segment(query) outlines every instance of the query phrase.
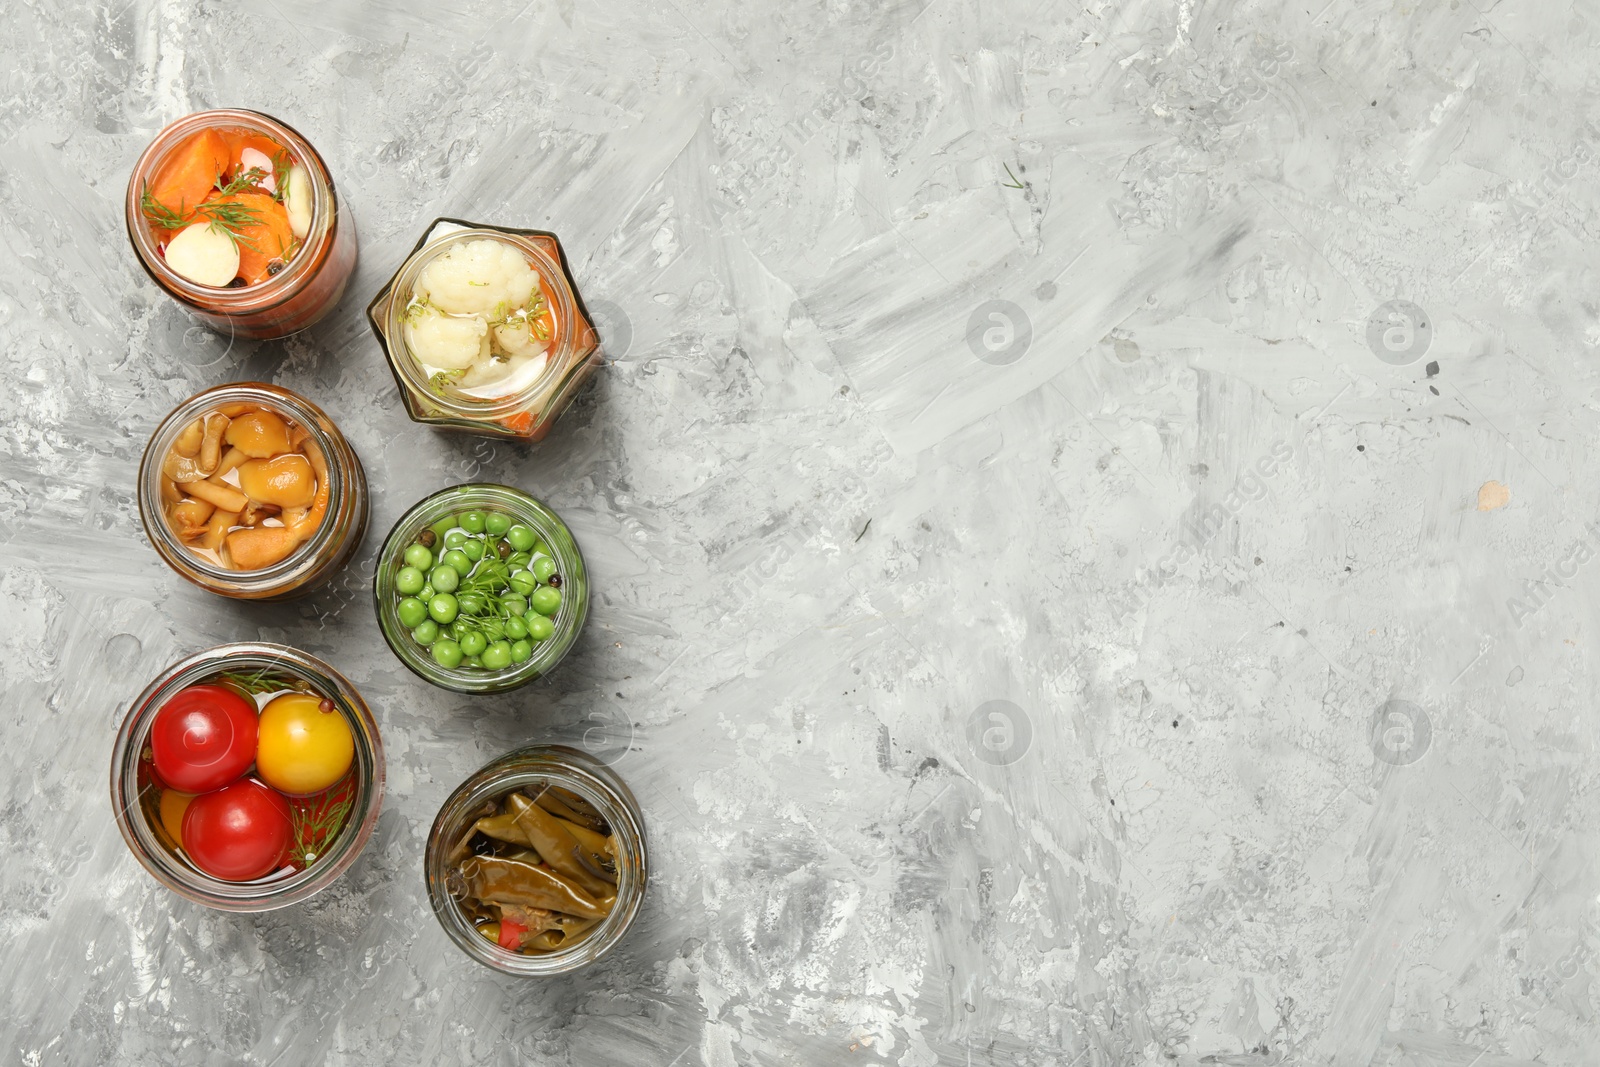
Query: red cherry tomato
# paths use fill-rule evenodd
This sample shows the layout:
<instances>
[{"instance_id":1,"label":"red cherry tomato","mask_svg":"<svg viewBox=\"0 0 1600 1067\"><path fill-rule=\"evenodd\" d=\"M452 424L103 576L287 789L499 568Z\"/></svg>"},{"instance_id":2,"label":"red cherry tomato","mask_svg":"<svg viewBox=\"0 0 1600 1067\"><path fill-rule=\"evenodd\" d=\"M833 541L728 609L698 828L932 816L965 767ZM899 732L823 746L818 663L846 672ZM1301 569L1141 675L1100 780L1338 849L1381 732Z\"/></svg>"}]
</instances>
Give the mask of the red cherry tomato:
<instances>
[{"instance_id":1,"label":"red cherry tomato","mask_svg":"<svg viewBox=\"0 0 1600 1067\"><path fill-rule=\"evenodd\" d=\"M159 710L151 727L150 742L155 771L168 786L181 792L203 793L215 790L241 777L254 762L257 746L258 715L254 705L230 689L215 685L195 685L178 692Z\"/></svg>"},{"instance_id":2,"label":"red cherry tomato","mask_svg":"<svg viewBox=\"0 0 1600 1067\"><path fill-rule=\"evenodd\" d=\"M182 846L196 865L216 878L232 881L247 881L262 877L280 866L292 842L291 812L287 801L280 793L253 779L245 779L192 799L182 819Z\"/></svg>"}]
</instances>

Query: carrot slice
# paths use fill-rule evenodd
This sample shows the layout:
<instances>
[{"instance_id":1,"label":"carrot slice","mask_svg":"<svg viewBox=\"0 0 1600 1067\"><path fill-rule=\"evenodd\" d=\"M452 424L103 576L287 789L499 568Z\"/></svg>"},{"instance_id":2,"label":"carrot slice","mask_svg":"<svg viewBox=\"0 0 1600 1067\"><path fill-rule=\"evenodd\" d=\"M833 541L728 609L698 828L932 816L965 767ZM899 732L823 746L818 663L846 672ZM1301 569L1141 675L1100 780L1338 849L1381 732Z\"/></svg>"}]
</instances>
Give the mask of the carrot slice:
<instances>
[{"instance_id":1,"label":"carrot slice","mask_svg":"<svg viewBox=\"0 0 1600 1067\"><path fill-rule=\"evenodd\" d=\"M531 431L534 420L531 412L523 411L498 420L500 424L520 435L526 435Z\"/></svg>"},{"instance_id":2,"label":"carrot slice","mask_svg":"<svg viewBox=\"0 0 1600 1067\"><path fill-rule=\"evenodd\" d=\"M167 158L150 187L150 196L163 207L186 220L214 188L219 177L229 169L232 157L228 145L215 129L206 129L184 141Z\"/></svg>"},{"instance_id":3,"label":"carrot slice","mask_svg":"<svg viewBox=\"0 0 1600 1067\"><path fill-rule=\"evenodd\" d=\"M242 130L231 130L224 134L230 160L228 170L236 177L240 167L242 152L247 148L253 148L260 152L270 160L276 160L280 154L285 152L284 146L267 136Z\"/></svg>"},{"instance_id":4,"label":"carrot slice","mask_svg":"<svg viewBox=\"0 0 1600 1067\"><path fill-rule=\"evenodd\" d=\"M242 192L226 197L216 197L211 204L235 204L255 220L252 224L239 227L235 232L240 254L239 276L250 286L272 276L268 266L274 261L287 262L296 242L285 207L266 193Z\"/></svg>"}]
</instances>

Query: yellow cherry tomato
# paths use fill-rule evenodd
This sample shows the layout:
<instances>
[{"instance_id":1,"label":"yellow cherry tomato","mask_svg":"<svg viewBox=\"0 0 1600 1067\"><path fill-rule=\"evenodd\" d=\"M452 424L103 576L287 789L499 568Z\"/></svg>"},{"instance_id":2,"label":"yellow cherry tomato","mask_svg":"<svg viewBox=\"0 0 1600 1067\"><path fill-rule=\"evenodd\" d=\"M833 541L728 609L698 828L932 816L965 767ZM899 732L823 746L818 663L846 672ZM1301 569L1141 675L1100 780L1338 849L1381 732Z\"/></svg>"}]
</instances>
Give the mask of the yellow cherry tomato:
<instances>
[{"instance_id":1,"label":"yellow cherry tomato","mask_svg":"<svg viewBox=\"0 0 1600 1067\"><path fill-rule=\"evenodd\" d=\"M182 844L181 828L184 815L190 803L194 798L194 794L188 794L165 788L161 794L159 805L159 815L163 827L176 843Z\"/></svg>"},{"instance_id":2,"label":"yellow cherry tomato","mask_svg":"<svg viewBox=\"0 0 1600 1067\"><path fill-rule=\"evenodd\" d=\"M306 795L320 792L337 782L351 766L354 753L353 737L345 716L335 708L324 711L321 699L312 694L290 693L273 698L262 711L259 720L256 772L270 786L288 795Z\"/></svg>"}]
</instances>

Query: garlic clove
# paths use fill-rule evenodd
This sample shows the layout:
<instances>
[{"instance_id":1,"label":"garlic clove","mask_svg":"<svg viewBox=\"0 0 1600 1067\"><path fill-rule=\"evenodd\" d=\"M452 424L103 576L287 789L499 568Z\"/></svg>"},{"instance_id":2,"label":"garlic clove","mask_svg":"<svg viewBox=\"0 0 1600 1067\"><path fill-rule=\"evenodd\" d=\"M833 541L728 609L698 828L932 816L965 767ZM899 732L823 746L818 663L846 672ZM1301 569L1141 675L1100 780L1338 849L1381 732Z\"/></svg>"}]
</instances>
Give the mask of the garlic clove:
<instances>
[{"instance_id":1,"label":"garlic clove","mask_svg":"<svg viewBox=\"0 0 1600 1067\"><path fill-rule=\"evenodd\" d=\"M311 185L305 166L292 166L287 173L283 200L293 235L304 240L311 228L313 202Z\"/></svg>"},{"instance_id":2,"label":"garlic clove","mask_svg":"<svg viewBox=\"0 0 1600 1067\"><path fill-rule=\"evenodd\" d=\"M276 193L276 181L273 162L266 154L255 148L245 147L240 154L240 175L255 168L265 176L257 182L259 187L268 193Z\"/></svg>"},{"instance_id":3,"label":"garlic clove","mask_svg":"<svg viewBox=\"0 0 1600 1067\"><path fill-rule=\"evenodd\" d=\"M239 251L232 237L219 226L208 222L192 224L179 232L166 246L165 259L169 268L182 277L197 284L216 287L225 287L238 275L240 261Z\"/></svg>"}]
</instances>

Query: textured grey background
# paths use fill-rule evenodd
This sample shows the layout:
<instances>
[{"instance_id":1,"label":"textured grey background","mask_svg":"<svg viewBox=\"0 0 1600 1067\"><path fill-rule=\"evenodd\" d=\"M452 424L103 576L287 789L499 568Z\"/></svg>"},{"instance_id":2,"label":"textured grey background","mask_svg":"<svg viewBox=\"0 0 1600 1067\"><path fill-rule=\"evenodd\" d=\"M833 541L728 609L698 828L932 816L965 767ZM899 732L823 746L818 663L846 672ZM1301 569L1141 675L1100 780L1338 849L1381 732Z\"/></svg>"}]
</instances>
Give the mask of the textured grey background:
<instances>
[{"instance_id":1,"label":"textured grey background","mask_svg":"<svg viewBox=\"0 0 1600 1067\"><path fill-rule=\"evenodd\" d=\"M739 3L261 0L257 3L10 0L0 45L0 538L0 845L0 1061L28 1064L1165 1064L1600 1064L1595 657L1594 480L1600 469L1595 132L1600 5L1591 0L1053 2ZM306 647L346 671L376 708L389 753L389 798L375 839L348 876L312 903L257 918L208 913L161 890L130 858L112 824L105 783L114 727L130 697L168 661L210 643L258 637ZM586 743L612 758L644 803L656 873L637 928L605 963L556 982L502 980L455 952L428 913L419 866L426 829L447 791L495 754L537 739ZM155 292L126 248L120 199L132 161L157 128L188 110L255 106L300 127L327 157L364 242L351 296L330 320L288 343L225 345ZM363 561L334 590L292 606L236 606L183 586L144 543L132 500L138 453L159 416L199 387L248 377L302 390L332 412L368 465L375 505ZM546 443L531 450L442 435L406 423L360 309L432 217L445 214L559 231L615 358ZM548 681L499 699L454 698L409 676L380 642L366 590L372 549L418 496L473 477L510 481L548 500L573 526L594 574L591 622L581 645ZM1423 309L1410 341L1392 300Z\"/></svg>"}]
</instances>

